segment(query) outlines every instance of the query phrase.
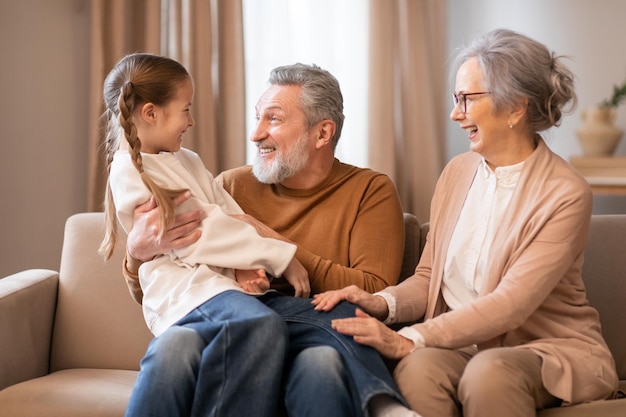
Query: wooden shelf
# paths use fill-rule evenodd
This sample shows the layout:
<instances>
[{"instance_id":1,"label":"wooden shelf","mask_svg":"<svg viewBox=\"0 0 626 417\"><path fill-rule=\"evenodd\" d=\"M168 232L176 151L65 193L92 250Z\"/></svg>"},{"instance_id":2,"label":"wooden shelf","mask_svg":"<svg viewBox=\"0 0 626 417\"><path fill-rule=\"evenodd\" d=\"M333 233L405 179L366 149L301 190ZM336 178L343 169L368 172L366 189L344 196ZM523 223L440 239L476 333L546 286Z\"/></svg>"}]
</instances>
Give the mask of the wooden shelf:
<instances>
[{"instance_id":1,"label":"wooden shelf","mask_svg":"<svg viewBox=\"0 0 626 417\"><path fill-rule=\"evenodd\" d=\"M585 178L590 185L594 194L611 195L622 195L626 196L626 157L621 156L617 157L572 157L570 162Z\"/></svg>"}]
</instances>

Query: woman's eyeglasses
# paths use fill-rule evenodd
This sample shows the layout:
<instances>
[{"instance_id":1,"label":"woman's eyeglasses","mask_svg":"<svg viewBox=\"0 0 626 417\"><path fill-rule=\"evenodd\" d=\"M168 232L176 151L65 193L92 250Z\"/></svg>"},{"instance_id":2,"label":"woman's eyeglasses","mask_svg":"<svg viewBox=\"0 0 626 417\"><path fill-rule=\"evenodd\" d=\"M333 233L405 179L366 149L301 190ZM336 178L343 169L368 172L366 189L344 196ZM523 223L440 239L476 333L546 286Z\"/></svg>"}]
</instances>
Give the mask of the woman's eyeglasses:
<instances>
[{"instance_id":1,"label":"woman's eyeglasses","mask_svg":"<svg viewBox=\"0 0 626 417\"><path fill-rule=\"evenodd\" d=\"M472 93L452 93L454 107L455 107L459 106L459 110L463 112L463 113L467 113L467 102L466 98L470 96L486 94L490 94L490 92L476 92Z\"/></svg>"}]
</instances>

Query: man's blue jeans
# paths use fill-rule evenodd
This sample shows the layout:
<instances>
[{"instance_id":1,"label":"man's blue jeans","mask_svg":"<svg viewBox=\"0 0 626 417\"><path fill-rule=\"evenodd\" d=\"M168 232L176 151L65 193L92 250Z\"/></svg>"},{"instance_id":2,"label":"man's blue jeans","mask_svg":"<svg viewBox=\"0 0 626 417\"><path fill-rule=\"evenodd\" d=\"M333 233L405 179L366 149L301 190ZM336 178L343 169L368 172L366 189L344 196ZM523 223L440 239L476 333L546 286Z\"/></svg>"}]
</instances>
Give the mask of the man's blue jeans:
<instances>
[{"instance_id":1,"label":"man's blue jeans","mask_svg":"<svg viewBox=\"0 0 626 417\"><path fill-rule=\"evenodd\" d=\"M296 298L269 292L261 298L263 302L278 313L286 321L289 331L289 339L286 388L285 399L288 412L291 417L318 416L367 416L367 404L374 395L385 394L395 398L400 402L406 405L380 354L372 348L356 343L351 336L345 336L332 329L331 321L336 318L354 317L356 306L347 302L340 303L331 312L321 312L315 311L309 299Z\"/></svg>"},{"instance_id":2,"label":"man's blue jeans","mask_svg":"<svg viewBox=\"0 0 626 417\"><path fill-rule=\"evenodd\" d=\"M282 363L278 363L277 350L283 355L287 352L285 391L285 402L290 417L320 416L343 417L367 415L367 404L374 395L387 394L404 402L380 355L373 349L354 342L352 337L341 335L331 328L332 319L354 316L355 306L344 301L330 312L316 312L309 300L269 293L257 299L274 311L255 321L253 317L230 322L248 310L245 306L260 304L250 296L240 294L247 299L233 299L229 292L217 296L200 307L209 322L221 323L227 330L223 332L201 332L202 322L180 322L152 341L141 364L141 370L127 410L127 416L195 416L236 415L273 416L275 408L267 414L258 403L266 400L275 407L281 381ZM221 333L234 333L239 337L223 338ZM249 321L260 328L251 330L245 323ZM216 312L221 308L230 309L230 314ZM240 368L246 371L248 375L236 374ZM224 314L231 317L223 324ZM273 323L277 316L282 325ZM288 331L288 347L284 340ZM258 375L254 378L255 367Z\"/></svg>"},{"instance_id":3,"label":"man's blue jeans","mask_svg":"<svg viewBox=\"0 0 626 417\"><path fill-rule=\"evenodd\" d=\"M141 364L141 368L125 416L211 417L218 416L246 416L275 417L288 339L287 326L281 317L255 298L237 291L228 291L212 298L151 342Z\"/></svg>"}]
</instances>

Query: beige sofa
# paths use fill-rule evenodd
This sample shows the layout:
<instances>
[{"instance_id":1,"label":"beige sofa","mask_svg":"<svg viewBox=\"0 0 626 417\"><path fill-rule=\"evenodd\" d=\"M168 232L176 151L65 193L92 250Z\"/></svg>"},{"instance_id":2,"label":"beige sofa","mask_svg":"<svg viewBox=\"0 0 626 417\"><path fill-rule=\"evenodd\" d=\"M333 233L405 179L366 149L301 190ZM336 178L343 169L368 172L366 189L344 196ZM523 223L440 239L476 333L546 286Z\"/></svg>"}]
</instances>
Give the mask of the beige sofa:
<instances>
[{"instance_id":1,"label":"beige sofa","mask_svg":"<svg viewBox=\"0 0 626 417\"><path fill-rule=\"evenodd\" d=\"M151 337L144 323L140 308L130 297L121 274L122 253L118 250L110 261L104 262L96 253L102 235L103 217L101 213L82 213L70 217L67 222L59 272L44 270L29 270L0 279L0 417L105 417L122 416L134 382L139 362ZM623 242L626 238L626 215L594 217L584 273L591 301L601 312L605 336L616 358L622 388L626 388L626 271L621 258L625 254ZM626 416L626 399L596 402L573 407L547 410L539 414L543 417L609 416ZM405 219L407 241L402 277L410 275L416 263L425 238L425 226L421 229L414 216L406 214Z\"/></svg>"},{"instance_id":2,"label":"beige sofa","mask_svg":"<svg viewBox=\"0 0 626 417\"><path fill-rule=\"evenodd\" d=\"M0 280L0 390L0 417L41 417L98 417L123 416L136 376L139 362L152 336L145 325L140 308L131 298L121 274L121 261L123 254L120 247L109 262L105 262L96 252L103 235L103 215L99 213L74 215L67 220L59 273L46 270L28 270Z\"/></svg>"}]
</instances>

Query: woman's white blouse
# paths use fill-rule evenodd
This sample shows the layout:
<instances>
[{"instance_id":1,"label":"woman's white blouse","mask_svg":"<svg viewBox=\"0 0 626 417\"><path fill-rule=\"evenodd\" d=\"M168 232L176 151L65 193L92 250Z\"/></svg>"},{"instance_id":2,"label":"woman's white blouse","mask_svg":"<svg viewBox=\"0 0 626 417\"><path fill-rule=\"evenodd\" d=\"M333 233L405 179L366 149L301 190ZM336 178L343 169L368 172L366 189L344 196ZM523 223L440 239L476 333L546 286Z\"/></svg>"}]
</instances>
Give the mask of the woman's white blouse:
<instances>
[{"instance_id":1,"label":"woman's white blouse","mask_svg":"<svg viewBox=\"0 0 626 417\"><path fill-rule=\"evenodd\" d=\"M493 171L484 160L477 171L461 212L450 242L444 267L444 276L442 288L442 293L445 301L450 309L455 309L468 304L476 299L485 279L489 265L489 252L495 235L501 223L519 178L523 166L523 162L514 165L497 168Z\"/></svg>"}]
</instances>

